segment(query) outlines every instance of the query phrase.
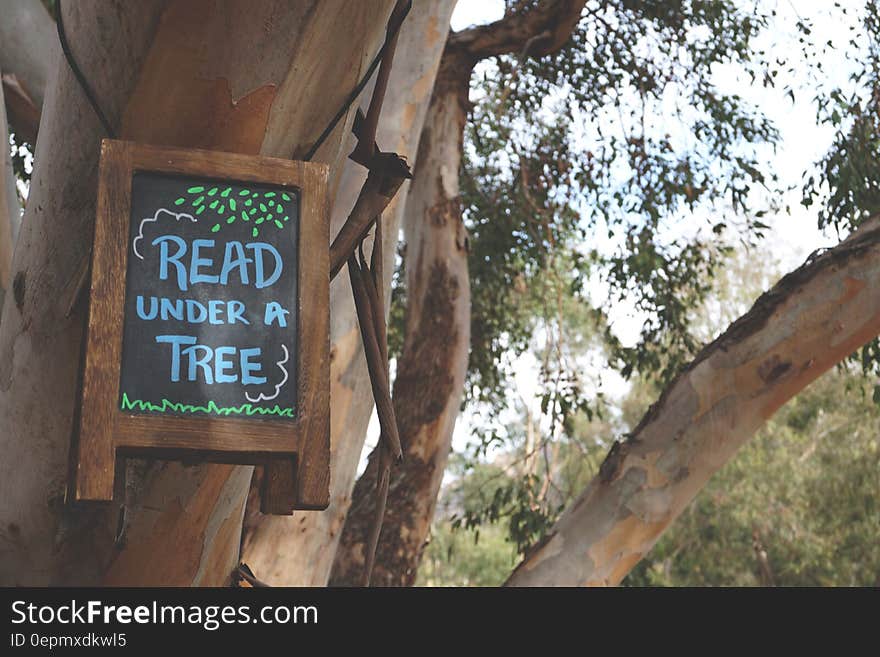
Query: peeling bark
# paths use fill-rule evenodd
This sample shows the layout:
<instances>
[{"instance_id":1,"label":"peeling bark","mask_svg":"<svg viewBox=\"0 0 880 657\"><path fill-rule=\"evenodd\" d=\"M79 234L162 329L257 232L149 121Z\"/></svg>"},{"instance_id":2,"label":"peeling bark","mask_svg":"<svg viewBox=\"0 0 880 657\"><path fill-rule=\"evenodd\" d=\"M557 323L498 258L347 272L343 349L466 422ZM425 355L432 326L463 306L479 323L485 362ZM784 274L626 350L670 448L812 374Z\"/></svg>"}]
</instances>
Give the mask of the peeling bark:
<instances>
[{"instance_id":1,"label":"peeling bark","mask_svg":"<svg viewBox=\"0 0 880 657\"><path fill-rule=\"evenodd\" d=\"M251 467L218 465L185 466L175 462L129 461L123 506L63 504L85 314L83 306L67 307L68 289L88 254L93 223L100 126L66 64L60 60L45 100L30 199L13 265L13 294L6 297L0 333L0 476L5 491L0 500L0 583L41 585L132 584L173 585L224 585L238 560L240 531ZM295 3L204 0L132 3L117 1L65 3L65 21L71 46L111 121L120 126L120 137L150 143L289 157L310 147L356 83L384 38L384 27L394 1L355 3L328 0ZM317 153L315 160L329 163L336 182L346 156L344 139L354 115L353 110ZM328 43L333 43L333 56L327 56Z\"/></svg>"},{"instance_id":2,"label":"peeling bark","mask_svg":"<svg viewBox=\"0 0 880 657\"><path fill-rule=\"evenodd\" d=\"M291 517L263 516L254 508L249 514L243 539L242 558L260 579L273 585L326 585L350 500L372 406L372 397L348 277L344 273L334 278L331 288L331 499L329 509L320 513L297 514ZM378 130L377 141L381 149L405 155L417 171L416 150L430 99L455 0L439 0L435 2L415 2L402 26ZM353 206L366 176L366 169L349 161L344 168L332 215L331 236L336 234ZM384 239L383 257L386 264L394 262L404 202L409 183L407 181L383 214ZM385 288L387 299L393 266L385 269ZM350 137L343 150L347 154L354 148L354 141Z\"/></svg>"},{"instance_id":3,"label":"peeling bark","mask_svg":"<svg viewBox=\"0 0 880 657\"><path fill-rule=\"evenodd\" d=\"M461 402L470 344L470 290L467 266L466 241L459 200L459 180L464 128L468 112L468 89L473 66L482 58L512 52L532 56L544 55L563 46L577 22L585 2L577 0L545 0L529 10L513 12L496 22L449 35L420 145L419 164L406 208L407 280L407 317L404 350L399 360L394 400L405 456L403 464L392 470L389 497L372 579L378 585L413 585L427 540ZM353 506L346 521L330 584L358 585L376 502L373 492L380 454L376 448L353 493Z\"/></svg>"},{"instance_id":4,"label":"peeling bark","mask_svg":"<svg viewBox=\"0 0 880 657\"><path fill-rule=\"evenodd\" d=\"M394 405L405 456L402 463L392 468L385 518L380 536L372 580L376 585L412 585L434 510L451 443L452 432L460 407L470 342L470 291L467 264L466 235L460 211L458 178L467 110L468 76L447 80L450 71L442 64L420 141L417 171L406 202L404 237L406 245L407 307L405 342L394 386ZM371 454L367 469L355 486L352 506L345 523L330 581L331 585L355 585L361 582L369 533L376 511L375 487L380 453L378 446Z\"/></svg>"},{"instance_id":5,"label":"peeling bark","mask_svg":"<svg viewBox=\"0 0 880 657\"><path fill-rule=\"evenodd\" d=\"M528 555L508 579L507 586L592 585L616 585L648 551L712 476L780 407L828 369L880 333L880 224L875 222L861 228L848 239L783 278L719 338L704 348L684 372L667 388L626 441L615 444L596 477L565 512L542 543Z\"/></svg>"}]
</instances>

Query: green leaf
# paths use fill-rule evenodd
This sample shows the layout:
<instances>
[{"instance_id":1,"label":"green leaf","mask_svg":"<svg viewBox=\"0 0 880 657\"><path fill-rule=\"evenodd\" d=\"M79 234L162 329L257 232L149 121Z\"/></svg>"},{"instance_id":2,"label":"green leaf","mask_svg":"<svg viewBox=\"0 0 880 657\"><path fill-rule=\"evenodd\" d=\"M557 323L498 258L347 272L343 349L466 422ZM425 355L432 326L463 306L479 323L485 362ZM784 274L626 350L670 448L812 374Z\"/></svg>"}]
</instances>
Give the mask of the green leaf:
<instances>
[{"instance_id":1,"label":"green leaf","mask_svg":"<svg viewBox=\"0 0 880 657\"><path fill-rule=\"evenodd\" d=\"M216 224L211 228L211 232L213 232L215 233L219 231L221 226L220 226L219 222L218 224Z\"/></svg>"},{"instance_id":2,"label":"green leaf","mask_svg":"<svg viewBox=\"0 0 880 657\"><path fill-rule=\"evenodd\" d=\"M194 194L200 193L204 191L204 187L202 186L195 186L187 189L187 193Z\"/></svg>"},{"instance_id":3,"label":"green leaf","mask_svg":"<svg viewBox=\"0 0 880 657\"><path fill-rule=\"evenodd\" d=\"M174 204L178 206L182 205L185 201L185 198L181 197L174 201Z\"/></svg>"}]
</instances>

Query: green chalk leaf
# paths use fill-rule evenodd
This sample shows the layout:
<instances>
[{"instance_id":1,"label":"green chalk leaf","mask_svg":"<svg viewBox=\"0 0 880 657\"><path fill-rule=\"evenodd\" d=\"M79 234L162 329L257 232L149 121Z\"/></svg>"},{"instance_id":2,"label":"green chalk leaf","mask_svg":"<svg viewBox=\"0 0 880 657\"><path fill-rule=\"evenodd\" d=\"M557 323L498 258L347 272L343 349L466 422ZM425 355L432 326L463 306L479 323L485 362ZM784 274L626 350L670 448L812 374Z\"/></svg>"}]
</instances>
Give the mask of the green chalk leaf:
<instances>
[{"instance_id":1,"label":"green chalk leaf","mask_svg":"<svg viewBox=\"0 0 880 657\"><path fill-rule=\"evenodd\" d=\"M226 219L227 224L232 224L236 219L235 215L233 215Z\"/></svg>"},{"instance_id":2,"label":"green chalk leaf","mask_svg":"<svg viewBox=\"0 0 880 657\"><path fill-rule=\"evenodd\" d=\"M283 200L288 201L292 200L291 199L286 193L282 193L281 195L283 199Z\"/></svg>"},{"instance_id":3,"label":"green chalk leaf","mask_svg":"<svg viewBox=\"0 0 880 657\"><path fill-rule=\"evenodd\" d=\"M198 206L202 204L204 200L204 195L202 195L197 198L193 203L194 206Z\"/></svg>"},{"instance_id":4,"label":"green chalk leaf","mask_svg":"<svg viewBox=\"0 0 880 657\"><path fill-rule=\"evenodd\" d=\"M187 189L187 193L194 194L199 193L204 191L204 187L202 186L195 186Z\"/></svg>"},{"instance_id":5,"label":"green chalk leaf","mask_svg":"<svg viewBox=\"0 0 880 657\"><path fill-rule=\"evenodd\" d=\"M222 193L221 191L221 197L226 198L228 197L231 191L231 187L227 187Z\"/></svg>"},{"instance_id":6,"label":"green chalk leaf","mask_svg":"<svg viewBox=\"0 0 880 657\"><path fill-rule=\"evenodd\" d=\"M195 214L198 215L205 211L206 207L207 206L202 205L197 209Z\"/></svg>"},{"instance_id":7,"label":"green chalk leaf","mask_svg":"<svg viewBox=\"0 0 880 657\"><path fill-rule=\"evenodd\" d=\"M211 232L217 233L220 229L220 223L216 224L211 228Z\"/></svg>"},{"instance_id":8,"label":"green chalk leaf","mask_svg":"<svg viewBox=\"0 0 880 657\"><path fill-rule=\"evenodd\" d=\"M182 205L185 201L185 198L181 197L174 201L174 204L178 206Z\"/></svg>"},{"instance_id":9,"label":"green chalk leaf","mask_svg":"<svg viewBox=\"0 0 880 657\"><path fill-rule=\"evenodd\" d=\"M266 211L267 213L267 207L265 204L261 203L259 205L260 210L265 213Z\"/></svg>"},{"instance_id":10,"label":"green chalk leaf","mask_svg":"<svg viewBox=\"0 0 880 657\"><path fill-rule=\"evenodd\" d=\"M273 198L276 194L273 192L267 192L265 195L266 198Z\"/></svg>"},{"instance_id":11,"label":"green chalk leaf","mask_svg":"<svg viewBox=\"0 0 880 657\"><path fill-rule=\"evenodd\" d=\"M211 202L209 206L211 209L215 209L217 206L219 202L219 201L215 199L215 200Z\"/></svg>"},{"instance_id":12,"label":"green chalk leaf","mask_svg":"<svg viewBox=\"0 0 880 657\"><path fill-rule=\"evenodd\" d=\"M259 231L255 226L252 231L252 235L253 237L257 237L259 233Z\"/></svg>"},{"instance_id":13,"label":"green chalk leaf","mask_svg":"<svg viewBox=\"0 0 880 657\"><path fill-rule=\"evenodd\" d=\"M236 211L237 208L235 199L229 199L228 203L230 208L232 211Z\"/></svg>"},{"instance_id":14,"label":"green chalk leaf","mask_svg":"<svg viewBox=\"0 0 880 657\"><path fill-rule=\"evenodd\" d=\"M225 205L220 205L220 206L217 211L219 215L220 214L224 214L225 210Z\"/></svg>"},{"instance_id":15,"label":"green chalk leaf","mask_svg":"<svg viewBox=\"0 0 880 657\"><path fill-rule=\"evenodd\" d=\"M217 193L218 189L217 187L214 187L207 192L207 193L209 196L213 196Z\"/></svg>"},{"instance_id":16,"label":"green chalk leaf","mask_svg":"<svg viewBox=\"0 0 880 657\"><path fill-rule=\"evenodd\" d=\"M274 222L278 228L284 229L282 228L284 227L281 221L280 221L276 219Z\"/></svg>"}]
</instances>

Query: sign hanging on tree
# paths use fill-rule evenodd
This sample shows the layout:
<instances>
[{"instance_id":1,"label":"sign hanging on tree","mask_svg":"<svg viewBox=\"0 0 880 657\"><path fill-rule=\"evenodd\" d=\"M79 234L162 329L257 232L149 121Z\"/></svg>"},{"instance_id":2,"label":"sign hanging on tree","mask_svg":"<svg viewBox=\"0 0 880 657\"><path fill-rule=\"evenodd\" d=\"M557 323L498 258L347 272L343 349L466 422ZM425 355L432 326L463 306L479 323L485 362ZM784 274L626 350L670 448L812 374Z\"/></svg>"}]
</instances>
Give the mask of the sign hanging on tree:
<instances>
[{"instance_id":1,"label":"sign hanging on tree","mask_svg":"<svg viewBox=\"0 0 880 657\"><path fill-rule=\"evenodd\" d=\"M329 305L327 167L323 165L225 153L160 148L106 139L102 144L86 355L78 436L75 497L82 500L110 500L113 495L117 456L136 455L265 465L262 505L264 512L289 513L294 509L325 509L329 499Z\"/></svg>"}]
</instances>

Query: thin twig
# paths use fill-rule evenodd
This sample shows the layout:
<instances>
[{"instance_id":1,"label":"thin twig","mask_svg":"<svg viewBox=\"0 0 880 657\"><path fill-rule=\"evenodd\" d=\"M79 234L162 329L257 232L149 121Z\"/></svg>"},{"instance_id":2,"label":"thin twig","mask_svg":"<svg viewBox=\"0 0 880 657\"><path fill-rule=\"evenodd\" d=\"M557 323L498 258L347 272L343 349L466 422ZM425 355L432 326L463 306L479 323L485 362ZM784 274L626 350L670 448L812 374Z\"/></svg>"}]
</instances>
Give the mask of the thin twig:
<instances>
[{"instance_id":1,"label":"thin twig","mask_svg":"<svg viewBox=\"0 0 880 657\"><path fill-rule=\"evenodd\" d=\"M402 451L393 408L391 401L390 388L385 372L385 367L382 363L382 356L377 339L370 298L365 285L364 275L359 266L356 256L352 254L348 261L349 274L369 372L377 412L382 432L386 434L394 456L398 459L402 458Z\"/></svg>"}]
</instances>

